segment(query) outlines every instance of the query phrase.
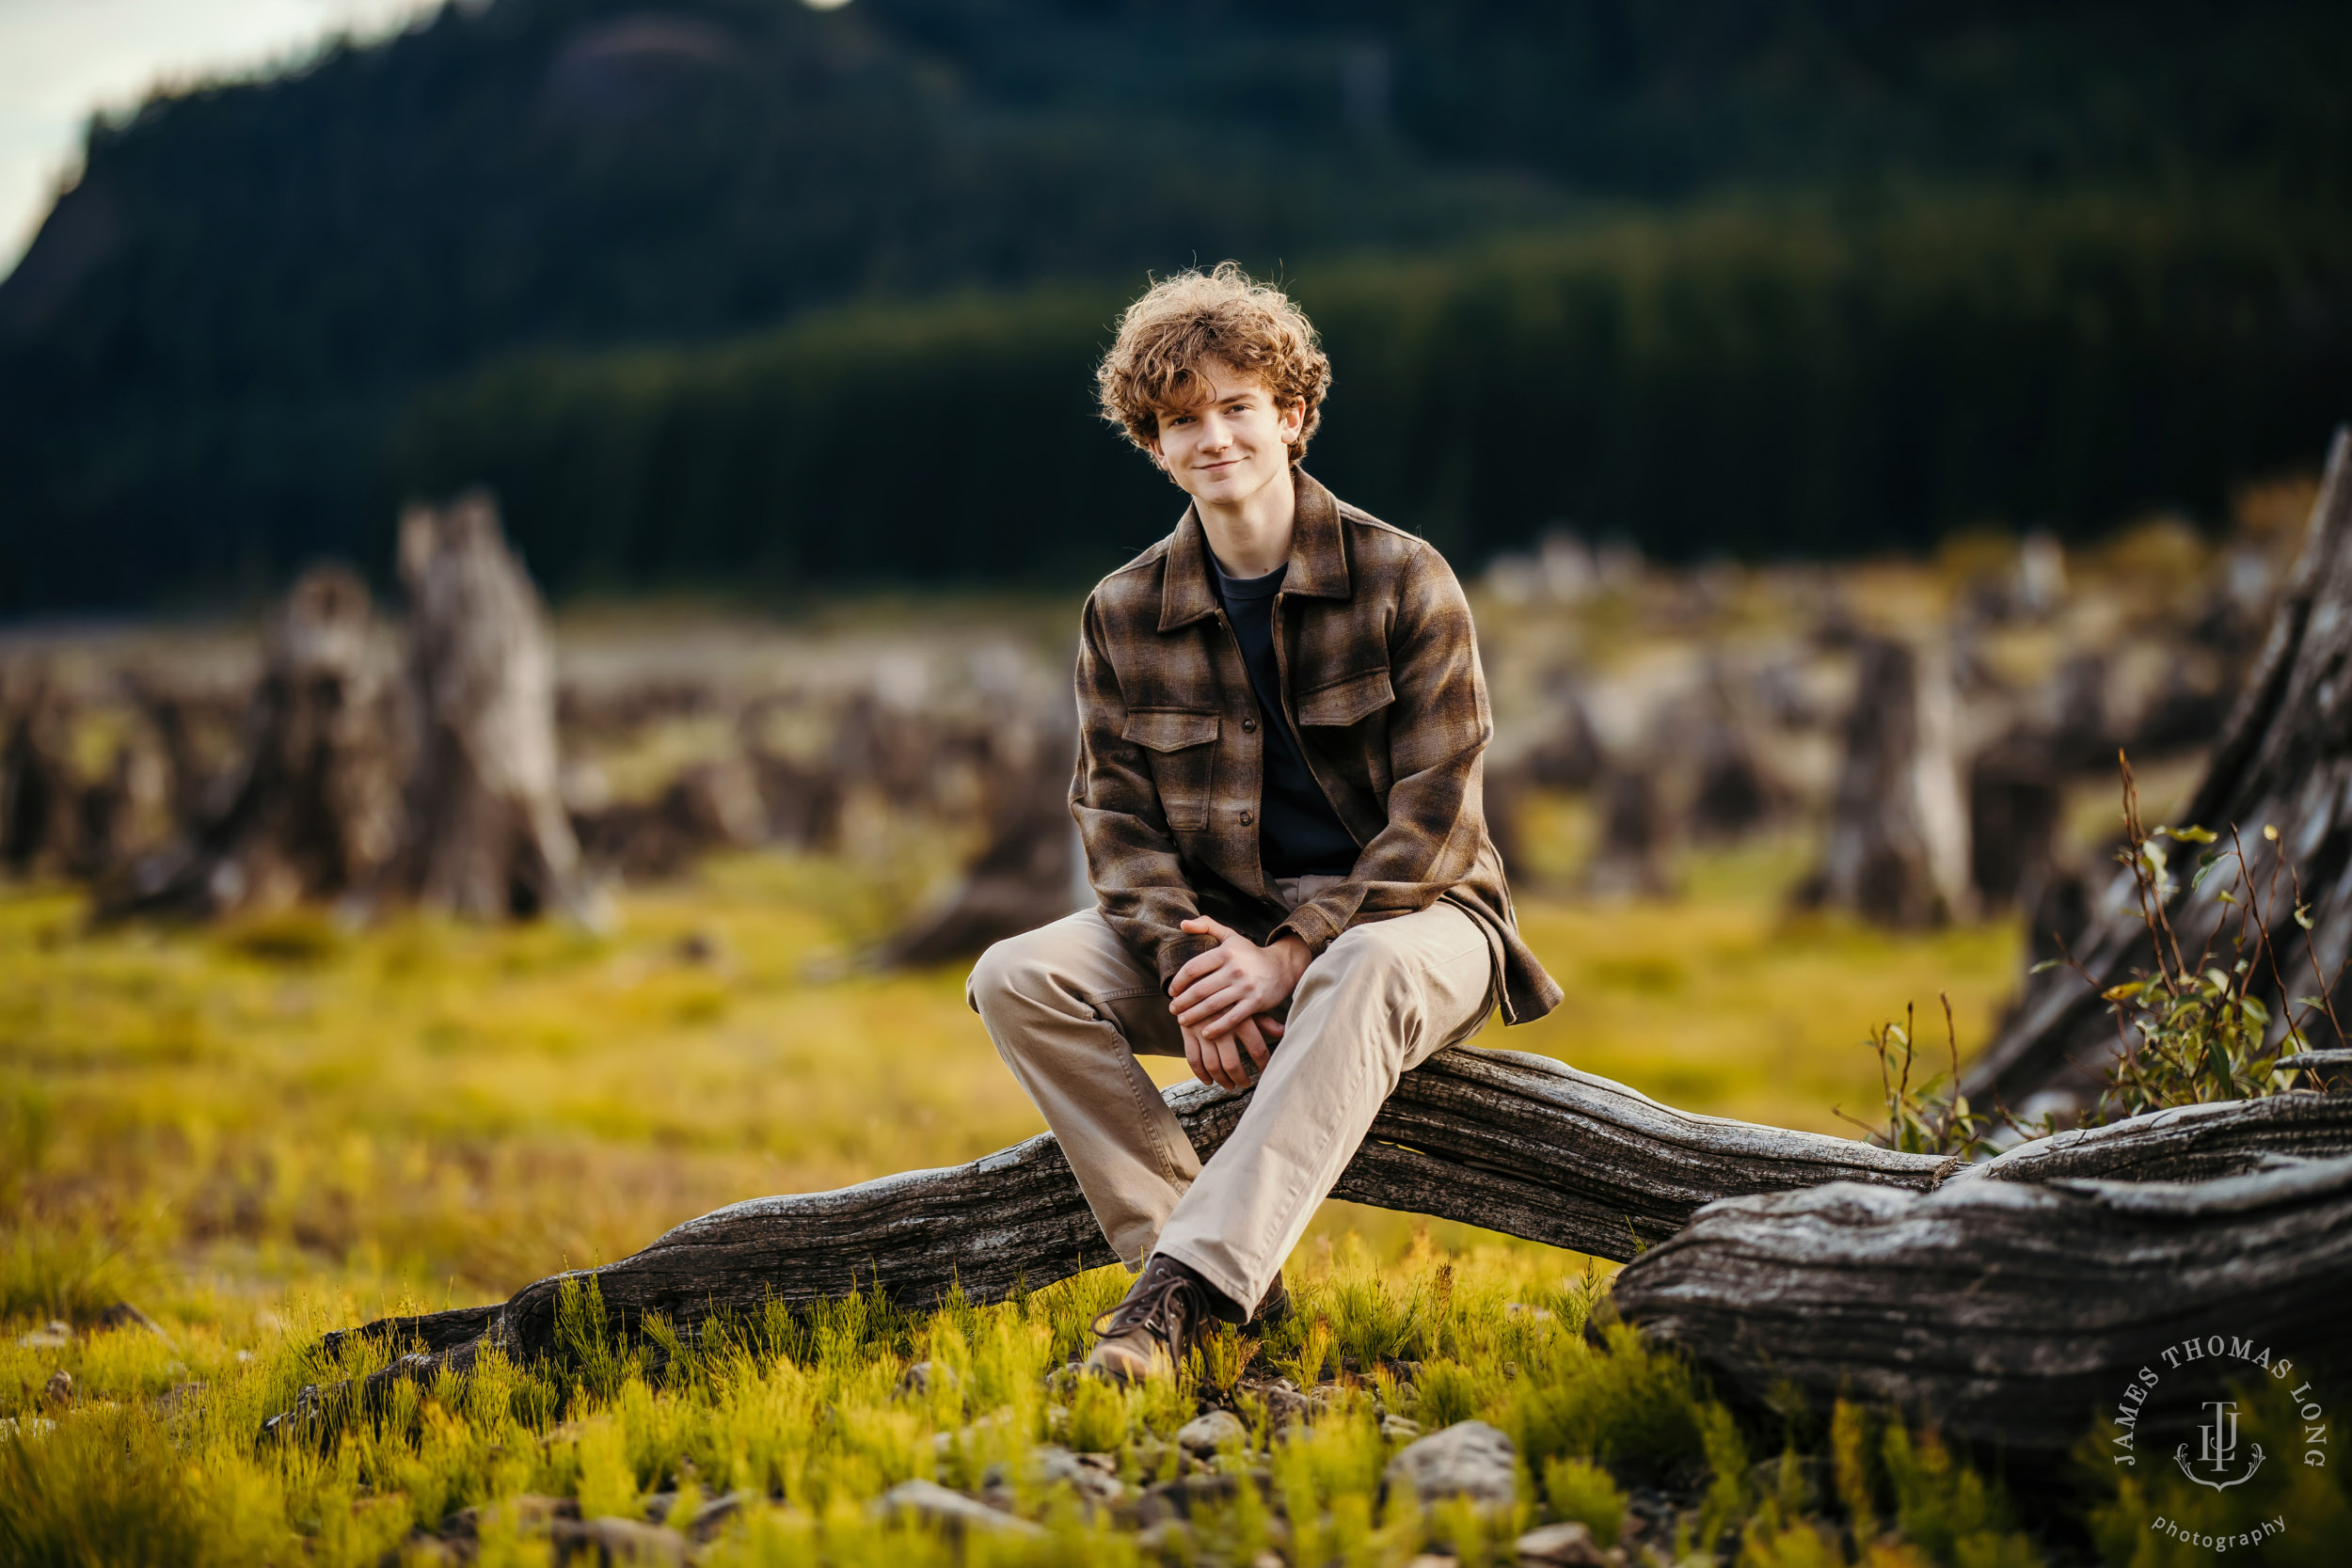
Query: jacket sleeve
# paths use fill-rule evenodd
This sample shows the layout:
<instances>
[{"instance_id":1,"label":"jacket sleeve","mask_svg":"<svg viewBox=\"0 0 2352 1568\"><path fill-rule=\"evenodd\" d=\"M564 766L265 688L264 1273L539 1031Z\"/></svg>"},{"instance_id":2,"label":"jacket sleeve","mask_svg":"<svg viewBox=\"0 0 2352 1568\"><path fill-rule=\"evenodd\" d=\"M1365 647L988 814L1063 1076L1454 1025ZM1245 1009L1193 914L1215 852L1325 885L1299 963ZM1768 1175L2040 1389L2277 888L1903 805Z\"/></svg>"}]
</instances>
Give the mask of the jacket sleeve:
<instances>
[{"instance_id":1,"label":"jacket sleeve","mask_svg":"<svg viewBox=\"0 0 2352 1568\"><path fill-rule=\"evenodd\" d=\"M1451 570L1434 549L1424 547L1413 558L1389 635L1390 677L1394 696L1387 724L1392 773L1386 826L1362 848L1347 879L1297 907L1266 941L1295 934L1316 956L1352 924L1423 910L1470 874L1484 836L1483 762L1493 727L1468 602Z\"/></svg>"},{"instance_id":2,"label":"jacket sleeve","mask_svg":"<svg viewBox=\"0 0 2352 1568\"><path fill-rule=\"evenodd\" d=\"M1106 656L1096 604L1089 596L1084 614L1075 681L1080 748L1070 798L1087 857L1089 877L1104 918L1128 947L1156 968L1163 987L1189 958L1216 945L1214 938L1180 930L1180 924L1200 912L1194 890L1184 873L1145 751L1123 736L1128 713L1114 666Z\"/></svg>"}]
</instances>

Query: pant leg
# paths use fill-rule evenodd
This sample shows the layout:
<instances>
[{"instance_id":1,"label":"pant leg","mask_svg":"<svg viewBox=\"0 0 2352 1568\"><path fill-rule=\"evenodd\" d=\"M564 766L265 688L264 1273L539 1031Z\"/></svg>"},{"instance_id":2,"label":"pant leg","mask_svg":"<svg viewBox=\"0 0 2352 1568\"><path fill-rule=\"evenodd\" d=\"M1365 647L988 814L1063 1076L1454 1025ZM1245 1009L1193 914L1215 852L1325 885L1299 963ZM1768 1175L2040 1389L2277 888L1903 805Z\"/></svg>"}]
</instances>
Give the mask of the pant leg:
<instances>
[{"instance_id":1,"label":"pant leg","mask_svg":"<svg viewBox=\"0 0 2352 1568\"><path fill-rule=\"evenodd\" d=\"M1461 909L1442 901L1416 913L1350 927L1310 964L1294 994L1288 1025L1239 1123L1168 1214L1156 1249L1190 1265L1231 1299L1246 1307L1259 1300L1350 1160L1400 1076L1440 1048L1476 1034L1494 1006L1490 945L1478 924Z\"/></svg>"},{"instance_id":2,"label":"pant leg","mask_svg":"<svg viewBox=\"0 0 2352 1568\"><path fill-rule=\"evenodd\" d=\"M1161 1092L1136 1060L1136 1053L1184 1055L1183 1041L1155 973L1142 965L1094 910L1087 910L992 946L976 965L967 986L967 1001L980 1016L998 1052L1055 1132L1104 1237L1122 1260L1139 1267L1170 1213L1201 1168L1197 1153Z\"/></svg>"}]
</instances>

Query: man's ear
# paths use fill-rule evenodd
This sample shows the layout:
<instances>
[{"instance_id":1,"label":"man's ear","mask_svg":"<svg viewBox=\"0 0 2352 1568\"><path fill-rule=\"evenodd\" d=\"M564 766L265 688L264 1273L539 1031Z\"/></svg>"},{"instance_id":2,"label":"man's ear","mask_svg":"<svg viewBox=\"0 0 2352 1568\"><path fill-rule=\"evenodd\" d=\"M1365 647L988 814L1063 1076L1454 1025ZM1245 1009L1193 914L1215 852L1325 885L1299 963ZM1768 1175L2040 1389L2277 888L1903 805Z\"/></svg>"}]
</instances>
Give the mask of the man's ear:
<instances>
[{"instance_id":1,"label":"man's ear","mask_svg":"<svg viewBox=\"0 0 2352 1568\"><path fill-rule=\"evenodd\" d=\"M1305 401L1300 397L1281 408L1283 440L1285 445L1295 443L1303 429L1306 410Z\"/></svg>"}]
</instances>

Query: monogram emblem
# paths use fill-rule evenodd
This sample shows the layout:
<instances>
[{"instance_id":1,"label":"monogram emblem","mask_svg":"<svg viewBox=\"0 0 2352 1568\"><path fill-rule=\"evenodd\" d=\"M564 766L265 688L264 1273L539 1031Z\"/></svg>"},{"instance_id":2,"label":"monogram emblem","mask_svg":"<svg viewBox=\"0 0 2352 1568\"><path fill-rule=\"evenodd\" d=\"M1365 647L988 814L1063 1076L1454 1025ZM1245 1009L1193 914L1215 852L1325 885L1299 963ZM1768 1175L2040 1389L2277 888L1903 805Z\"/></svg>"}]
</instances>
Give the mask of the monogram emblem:
<instances>
[{"instance_id":1,"label":"monogram emblem","mask_svg":"<svg viewBox=\"0 0 2352 1568\"><path fill-rule=\"evenodd\" d=\"M2226 1474L2236 1460L2238 1449L2238 1405L2234 1400L2217 1400L2203 1402L2209 1418L2199 1426L2200 1452L2193 1465L2186 1442L2177 1446L2175 1458L2184 1474L2194 1483L2221 1491L2245 1483L2258 1471L2265 1456L2260 1443L2250 1445L2250 1459L2242 1472L2231 1478Z\"/></svg>"}]
</instances>

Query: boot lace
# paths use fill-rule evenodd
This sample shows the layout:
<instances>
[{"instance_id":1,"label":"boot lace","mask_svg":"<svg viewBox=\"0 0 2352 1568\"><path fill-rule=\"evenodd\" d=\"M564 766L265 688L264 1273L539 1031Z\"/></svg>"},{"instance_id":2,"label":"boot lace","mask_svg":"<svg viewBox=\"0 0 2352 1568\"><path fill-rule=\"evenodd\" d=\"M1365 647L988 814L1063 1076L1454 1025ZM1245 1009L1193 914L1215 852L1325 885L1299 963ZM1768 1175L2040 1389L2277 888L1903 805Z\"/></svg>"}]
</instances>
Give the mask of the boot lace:
<instances>
[{"instance_id":1,"label":"boot lace","mask_svg":"<svg viewBox=\"0 0 2352 1568\"><path fill-rule=\"evenodd\" d=\"M1152 1267L1119 1304L1096 1317L1090 1328L1098 1337L1112 1338L1141 1330L1157 1337L1174 1352L1180 1350L1179 1339L1189 1324L1198 1323L1206 1314L1207 1303L1200 1286L1173 1268Z\"/></svg>"}]
</instances>

